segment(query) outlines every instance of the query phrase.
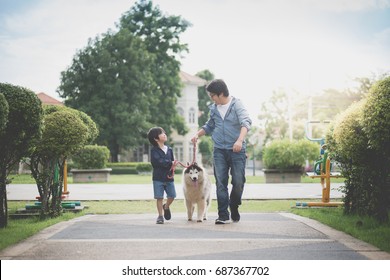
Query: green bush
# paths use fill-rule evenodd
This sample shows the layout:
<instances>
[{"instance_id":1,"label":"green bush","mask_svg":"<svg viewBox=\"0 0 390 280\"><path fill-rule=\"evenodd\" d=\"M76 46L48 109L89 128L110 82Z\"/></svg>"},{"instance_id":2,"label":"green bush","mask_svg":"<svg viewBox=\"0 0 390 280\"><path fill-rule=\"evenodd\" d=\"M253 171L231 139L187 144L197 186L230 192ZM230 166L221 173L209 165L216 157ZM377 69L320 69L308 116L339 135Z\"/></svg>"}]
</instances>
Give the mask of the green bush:
<instances>
[{"instance_id":1,"label":"green bush","mask_svg":"<svg viewBox=\"0 0 390 280\"><path fill-rule=\"evenodd\" d=\"M275 140L270 143L264 147L263 154L263 160L264 164L267 169L301 170L304 167L306 160L314 160L318 157L319 153L319 145L313 142L306 140L296 140L290 141L287 139L280 140Z\"/></svg>"},{"instance_id":2,"label":"green bush","mask_svg":"<svg viewBox=\"0 0 390 280\"><path fill-rule=\"evenodd\" d=\"M110 152L106 146L90 145L86 145L81 149L74 155L72 157L73 162L76 167L80 169L101 169L106 167L109 158Z\"/></svg>"},{"instance_id":3,"label":"green bush","mask_svg":"<svg viewBox=\"0 0 390 280\"><path fill-rule=\"evenodd\" d=\"M365 107L366 102L364 99L359 102L353 104L346 110L337 116L334 125L332 138L338 145L332 149L336 149L338 156L341 157L341 161L345 161L345 159L351 160L354 162L364 161L365 156L364 155L367 145L367 138L363 130L362 122L363 118L363 114Z\"/></svg>"},{"instance_id":4,"label":"green bush","mask_svg":"<svg viewBox=\"0 0 390 280\"><path fill-rule=\"evenodd\" d=\"M151 163L139 163L136 168L137 172L139 173L150 172L152 171L152 167Z\"/></svg>"},{"instance_id":5,"label":"green bush","mask_svg":"<svg viewBox=\"0 0 390 280\"><path fill-rule=\"evenodd\" d=\"M328 147L336 160L340 162L343 175L346 179L345 184L344 211L349 214L368 215L376 218L380 221L384 222L389 220L388 213L390 206L390 150L389 146L390 138L390 78L387 78L373 85L366 99L349 107L345 112L338 116L336 121L327 136Z\"/></svg>"},{"instance_id":6,"label":"green bush","mask_svg":"<svg viewBox=\"0 0 390 280\"><path fill-rule=\"evenodd\" d=\"M390 77L389 77L375 84L372 88L367 98L367 103L364 112L364 116L363 121L365 130L369 139L369 144L371 148L376 150L381 151L385 158L390 159L390 147L389 143L390 139Z\"/></svg>"}]
</instances>

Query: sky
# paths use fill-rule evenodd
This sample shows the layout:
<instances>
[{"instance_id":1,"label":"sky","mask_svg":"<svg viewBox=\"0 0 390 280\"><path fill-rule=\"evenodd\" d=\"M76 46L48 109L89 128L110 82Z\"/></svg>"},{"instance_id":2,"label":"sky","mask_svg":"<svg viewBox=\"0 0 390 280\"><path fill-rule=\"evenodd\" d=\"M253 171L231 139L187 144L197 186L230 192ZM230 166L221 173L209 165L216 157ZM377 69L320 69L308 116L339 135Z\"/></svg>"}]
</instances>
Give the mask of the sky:
<instances>
[{"instance_id":1,"label":"sky","mask_svg":"<svg viewBox=\"0 0 390 280\"><path fill-rule=\"evenodd\" d=\"M262 103L270 97L272 92L281 88L290 93L297 92L314 95L328 88L342 89L354 86L353 78L368 77L390 72L390 0L195 0L153 0L166 15L179 15L193 24L181 37L181 41L188 44L189 50L180 60L182 70L193 75L200 71L207 69L227 83L231 94L243 101L255 124ZM43 92L60 100L56 91L60 83L60 73L70 66L76 51L85 48L89 39L114 28L121 15L132 7L135 0L0 0L0 82L6 82L26 87L36 92Z\"/></svg>"}]
</instances>

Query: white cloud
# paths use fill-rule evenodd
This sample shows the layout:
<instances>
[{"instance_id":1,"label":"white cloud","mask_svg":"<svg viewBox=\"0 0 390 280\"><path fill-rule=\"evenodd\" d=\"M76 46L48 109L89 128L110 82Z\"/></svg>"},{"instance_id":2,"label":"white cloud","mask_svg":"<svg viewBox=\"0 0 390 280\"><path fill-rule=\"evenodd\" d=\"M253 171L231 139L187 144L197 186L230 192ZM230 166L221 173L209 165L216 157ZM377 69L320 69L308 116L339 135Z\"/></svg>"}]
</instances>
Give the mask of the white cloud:
<instances>
[{"instance_id":1,"label":"white cloud","mask_svg":"<svg viewBox=\"0 0 390 280\"><path fill-rule=\"evenodd\" d=\"M75 54L77 49L81 49L87 45L88 38L93 38L97 35L105 32L110 28L115 28L114 23L118 21L122 13L130 8L130 1L116 1L108 6L108 1L100 0L69 1L61 0L54 1L44 0L26 13L8 15L4 20L3 33L0 44L0 58L3 65L8 65L6 69L2 67L0 74L2 81L25 86L35 91L43 91L55 97L55 91L60 82L60 72L66 69Z\"/></svg>"}]
</instances>

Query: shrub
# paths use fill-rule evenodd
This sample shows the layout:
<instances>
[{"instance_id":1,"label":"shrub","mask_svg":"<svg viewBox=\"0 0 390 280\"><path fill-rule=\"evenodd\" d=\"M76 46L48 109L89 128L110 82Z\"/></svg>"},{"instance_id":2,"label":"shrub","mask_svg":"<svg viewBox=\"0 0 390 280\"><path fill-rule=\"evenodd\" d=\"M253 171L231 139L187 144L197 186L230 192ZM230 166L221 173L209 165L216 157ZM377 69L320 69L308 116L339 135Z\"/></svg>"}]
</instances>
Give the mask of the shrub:
<instances>
[{"instance_id":1,"label":"shrub","mask_svg":"<svg viewBox=\"0 0 390 280\"><path fill-rule=\"evenodd\" d=\"M109 150L106 146L90 145L86 145L81 149L74 155L72 157L73 162L76 167L82 169L101 169L106 167L110 155Z\"/></svg>"},{"instance_id":2,"label":"shrub","mask_svg":"<svg viewBox=\"0 0 390 280\"><path fill-rule=\"evenodd\" d=\"M313 142L306 140L296 140L290 141L287 139L283 139L281 140L275 140L270 143L266 145L263 151L263 158L264 164L267 169L271 169L300 170L304 167L306 160L314 160L318 157L319 151L319 145Z\"/></svg>"},{"instance_id":3,"label":"shrub","mask_svg":"<svg viewBox=\"0 0 390 280\"><path fill-rule=\"evenodd\" d=\"M335 159L340 162L343 175L346 179L345 184L345 206L344 211L347 213L372 216L383 222L388 221L388 211L390 207L390 150L389 146L390 138L390 78L387 78L373 85L366 99L349 107L346 111L337 117L332 129L328 132L327 139L331 153L335 155Z\"/></svg>"},{"instance_id":4,"label":"shrub","mask_svg":"<svg viewBox=\"0 0 390 280\"><path fill-rule=\"evenodd\" d=\"M0 228L7 227L8 220L7 197L6 185L10 182L7 177L12 167L24 157L29 154L40 135L41 130L42 110L41 102L35 93L28 89L4 83L0 83L0 91L1 95L0 106L0 192Z\"/></svg>"},{"instance_id":5,"label":"shrub","mask_svg":"<svg viewBox=\"0 0 390 280\"><path fill-rule=\"evenodd\" d=\"M340 157L339 161L352 160L354 162L363 161L365 156L364 155L367 145L367 139L363 130L362 122L363 118L363 113L366 103L364 99L359 102L355 103L342 113L337 116L334 125L332 138L338 146L333 147L333 150L337 151L337 155Z\"/></svg>"},{"instance_id":6,"label":"shrub","mask_svg":"<svg viewBox=\"0 0 390 280\"><path fill-rule=\"evenodd\" d=\"M152 171L152 167L151 163L139 163L136 168L137 172L140 173L146 172L150 172Z\"/></svg>"}]
</instances>

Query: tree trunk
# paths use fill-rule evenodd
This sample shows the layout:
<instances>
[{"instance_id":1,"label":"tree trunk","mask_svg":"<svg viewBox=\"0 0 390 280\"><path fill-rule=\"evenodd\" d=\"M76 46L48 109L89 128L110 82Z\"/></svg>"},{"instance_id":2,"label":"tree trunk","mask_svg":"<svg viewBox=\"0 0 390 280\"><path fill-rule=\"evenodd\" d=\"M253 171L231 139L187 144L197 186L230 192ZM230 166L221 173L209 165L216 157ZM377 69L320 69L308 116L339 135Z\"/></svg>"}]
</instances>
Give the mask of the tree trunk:
<instances>
[{"instance_id":1,"label":"tree trunk","mask_svg":"<svg viewBox=\"0 0 390 280\"><path fill-rule=\"evenodd\" d=\"M119 154L119 145L116 143L111 143L109 147L111 156L111 162L118 162L119 160L118 156Z\"/></svg>"},{"instance_id":2,"label":"tree trunk","mask_svg":"<svg viewBox=\"0 0 390 280\"><path fill-rule=\"evenodd\" d=\"M1 172L0 179L0 228L4 228L7 227L8 221L8 214L7 199L6 184L7 184L6 180L7 180L5 172Z\"/></svg>"}]
</instances>

